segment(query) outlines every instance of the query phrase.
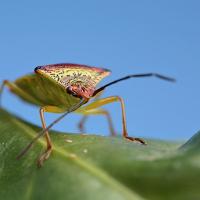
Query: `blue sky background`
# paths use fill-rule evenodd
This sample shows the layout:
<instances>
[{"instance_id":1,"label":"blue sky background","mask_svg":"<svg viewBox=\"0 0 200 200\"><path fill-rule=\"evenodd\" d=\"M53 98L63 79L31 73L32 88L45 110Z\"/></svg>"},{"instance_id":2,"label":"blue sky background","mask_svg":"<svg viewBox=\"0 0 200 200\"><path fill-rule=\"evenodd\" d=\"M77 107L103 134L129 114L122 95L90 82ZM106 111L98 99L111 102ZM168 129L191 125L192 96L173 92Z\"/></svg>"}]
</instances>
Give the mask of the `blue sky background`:
<instances>
[{"instance_id":1,"label":"blue sky background","mask_svg":"<svg viewBox=\"0 0 200 200\"><path fill-rule=\"evenodd\" d=\"M200 1L189 0L191 1L176 0L160 1L110 0L60 1L0 1L0 80L13 80L32 71L38 65L66 62L85 64L108 68L113 72L111 76L105 79L102 84L128 74L150 72L156 72L174 77L179 81L175 84L165 82L154 78L144 79L134 79L114 85L106 90L104 96L119 95L124 98L126 106L128 129L130 135L167 139L187 139L200 129L200 50ZM38 109L21 101L5 90L3 97L3 106L12 112L36 124L40 124ZM108 134L107 121L102 117L95 116L90 118L87 124L87 132ZM53 128L67 132L78 132L76 126L80 116L72 114ZM120 133L122 128L119 103L105 106L112 114L116 130ZM48 124L59 115L53 114L46 114Z\"/></svg>"}]
</instances>

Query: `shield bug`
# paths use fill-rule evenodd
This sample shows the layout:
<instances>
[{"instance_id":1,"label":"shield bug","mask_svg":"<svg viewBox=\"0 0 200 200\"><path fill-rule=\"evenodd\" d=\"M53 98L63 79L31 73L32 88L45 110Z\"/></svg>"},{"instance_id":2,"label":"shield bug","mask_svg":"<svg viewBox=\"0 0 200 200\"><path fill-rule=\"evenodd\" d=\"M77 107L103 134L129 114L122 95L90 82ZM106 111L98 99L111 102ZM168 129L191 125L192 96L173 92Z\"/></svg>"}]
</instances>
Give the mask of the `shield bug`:
<instances>
[{"instance_id":1,"label":"shield bug","mask_svg":"<svg viewBox=\"0 0 200 200\"><path fill-rule=\"evenodd\" d=\"M10 89L10 91L25 101L40 107L39 111L43 129L21 153L16 157L19 158L24 155L37 139L43 135L45 136L47 148L37 161L38 166L42 166L43 162L49 157L52 151L52 143L48 131L51 127L59 121L69 113L74 112L81 114L84 116L99 114L105 114L105 110L102 110L100 107L107 104L115 102L119 102L121 107L123 131L122 136L131 141L135 141L145 145L145 140L138 138L128 136L126 125L126 118L124 102L122 98L118 96L112 96L102 99L97 96L107 87L124 80L132 78L149 77L153 76L168 81L175 81L174 79L155 73L135 74L126 76L111 82L97 89L96 88L97 84L104 78L110 74L110 71L106 69L77 64L64 63L60 64L54 64L35 67L35 73L23 76L12 82L5 80L1 87L1 94L5 85ZM45 122L44 115L45 112L60 113L64 113L47 127ZM92 103L87 103L93 98L95 99ZM111 120L109 117L110 125L110 129L112 129Z\"/></svg>"}]
</instances>

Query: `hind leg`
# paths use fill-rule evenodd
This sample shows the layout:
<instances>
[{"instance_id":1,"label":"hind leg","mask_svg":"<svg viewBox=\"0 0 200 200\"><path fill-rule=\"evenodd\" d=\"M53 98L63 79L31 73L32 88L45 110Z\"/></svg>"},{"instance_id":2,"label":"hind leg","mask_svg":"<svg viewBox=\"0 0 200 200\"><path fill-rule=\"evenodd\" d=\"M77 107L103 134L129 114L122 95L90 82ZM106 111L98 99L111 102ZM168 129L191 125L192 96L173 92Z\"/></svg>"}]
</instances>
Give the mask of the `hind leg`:
<instances>
[{"instance_id":1,"label":"hind leg","mask_svg":"<svg viewBox=\"0 0 200 200\"><path fill-rule=\"evenodd\" d=\"M7 80L4 80L0 88L0 106L1 108L2 95L4 88L7 87L10 91L16 95L21 97L21 98L25 99L30 102L34 104L38 104L36 105L40 104L37 100L22 89L19 87L14 83Z\"/></svg>"},{"instance_id":2,"label":"hind leg","mask_svg":"<svg viewBox=\"0 0 200 200\"><path fill-rule=\"evenodd\" d=\"M79 128L81 132L84 132L84 125L86 121L90 115L102 115L106 117L108 122L110 133L111 136L115 136L116 134L116 133L113 126L112 120L110 114L107 110L99 108L98 109L84 110L86 111L76 112L78 113L83 115L83 116L78 125Z\"/></svg>"},{"instance_id":3,"label":"hind leg","mask_svg":"<svg viewBox=\"0 0 200 200\"><path fill-rule=\"evenodd\" d=\"M2 107L2 94L5 87L6 86L9 88L11 88L9 84L9 81L5 80L4 80L1 85L0 88L0 107Z\"/></svg>"}]
</instances>

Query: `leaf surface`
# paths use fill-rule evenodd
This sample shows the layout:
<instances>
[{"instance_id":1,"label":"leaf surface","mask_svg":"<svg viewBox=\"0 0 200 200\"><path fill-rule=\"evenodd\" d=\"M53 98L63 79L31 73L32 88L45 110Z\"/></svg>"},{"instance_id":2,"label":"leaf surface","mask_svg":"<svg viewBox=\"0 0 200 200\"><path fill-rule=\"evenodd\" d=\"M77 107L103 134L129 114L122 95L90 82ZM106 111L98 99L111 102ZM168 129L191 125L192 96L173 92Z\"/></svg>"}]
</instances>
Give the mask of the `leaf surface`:
<instances>
[{"instance_id":1,"label":"leaf surface","mask_svg":"<svg viewBox=\"0 0 200 200\"><path fill-rule=\"evenodd\" d=\"M19 160L15 160L17 155L31 140L38 132L39 128L20 119L10 114L4 110L0 108L0 199L9 200L46 199L51 200L55 199L60 200L64 199L73 200L78 200L82 199L87 200L134 200L150 199L154 200L159 199L181 200L188 199L200 199L200 192L199 188L200 182L199 175L200 177L200 134L197 134L183 145L179 143L156 140L147 140L148 146L138 144L119 138L107 137L92 135L64 134L51 131L51 137L54 145L54 149L50 158L45 162L43 167L38 169L36 165L36 160L45 148L45 143L43 139L38 140L34 147L29 151L27 155Z\"/></svg>"}]
</instances>

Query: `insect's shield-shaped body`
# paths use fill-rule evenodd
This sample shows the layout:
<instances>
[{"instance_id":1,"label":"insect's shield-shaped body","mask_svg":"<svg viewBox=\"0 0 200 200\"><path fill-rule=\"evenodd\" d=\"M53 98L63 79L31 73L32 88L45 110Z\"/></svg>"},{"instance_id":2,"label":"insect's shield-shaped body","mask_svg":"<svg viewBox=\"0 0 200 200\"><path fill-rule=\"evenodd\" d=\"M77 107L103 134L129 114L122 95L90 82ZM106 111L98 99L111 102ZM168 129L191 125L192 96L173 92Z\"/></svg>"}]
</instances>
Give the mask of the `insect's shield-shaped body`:
<instances>
[{"instance_id":1,"label":"insect's shield-shaped body","mask_svg":"<svg viewBox=\"0 0 200 200\"><path fill-rule=\"evenodd\" d=\"M102 79L110 74L110 70L93 67L90 67L85 65L69 64L58 64L54 65L48 65L35 68L35 72L44 76L52 79L65 88L68 92L73 94L78 97L82 97L88 99L92 96L94 91L95 91L96 86Z\"/></svg>"},{"instance_id":2,"label":"insect's shield-shaped body","mask_svg":"<svg viewBox=\"0 0 200 200\"><path fill-rule=\"evenodd\" d=\"M65 64L57 64L40 66L35 68L35 74L26 75L13 82L4 81L0 90L2 91L4 86L6 86L15 94L25 101L40 107L40 113L43 129L21 153L17 157L19 158L25 154L39 137L45 134L47 145L47 149L40 157L38 161L38 165L41 166L51 153L52 149L52 144L48 132L51 127L65 117L68 113L75 112L84 116L101 114L106 116L108 120L111 133L114 133L110 116L108 112L100 107L113 102L119 102L121 107L123 130L122 136L130 141L136 141L146 145L145 141L139 138L130 137L127 133L124 100L118 96L112 96L98 100L97 96L106 88L117 83L131 78L150 77L154 77L168 81L175 82L173 78L168 77L155 73L133 74L117 79L97 89L96 88L97 84L105 77L109 75L110 71L105 69L84 65L64 63ZM64 113L54 121L46 128L44 117L44 112ZM94 101L82 107L92 97L97 97Z\"/></svg>"}]
</instances>

